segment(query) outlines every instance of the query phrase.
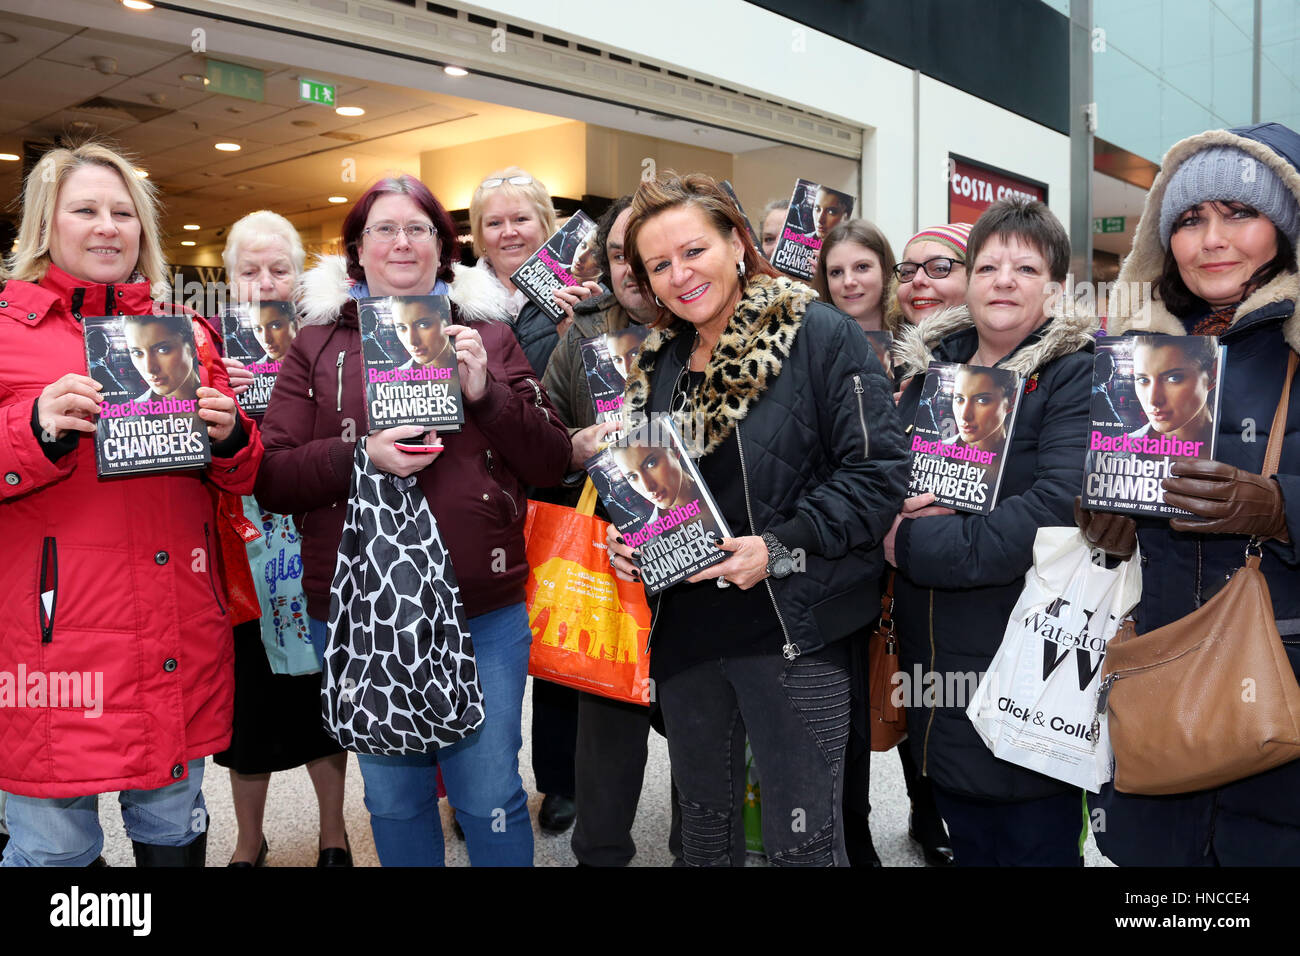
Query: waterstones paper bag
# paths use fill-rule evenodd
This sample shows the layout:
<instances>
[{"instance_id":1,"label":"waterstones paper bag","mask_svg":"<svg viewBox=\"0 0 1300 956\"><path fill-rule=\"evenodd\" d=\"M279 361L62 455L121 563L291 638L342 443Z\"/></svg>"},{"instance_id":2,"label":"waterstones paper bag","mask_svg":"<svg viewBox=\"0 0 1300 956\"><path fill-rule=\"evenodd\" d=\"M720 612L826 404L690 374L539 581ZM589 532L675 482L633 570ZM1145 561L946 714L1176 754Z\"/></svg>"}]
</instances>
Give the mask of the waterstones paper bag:
<instances>
[{"instance_id":1,"label":"waterstones paper bag","mask_svg":"<svg viewBox=\"0 0 1300 956\"><path fill-rule=\"evenodd\" d=\"M1094 792L1113 775L1113 760L1104 717L1097 718L1097 697L1106 646L1141 595L1140 559L1138 553L1112 570L1093 563L1092 552L1076 528L1039 528L1034 545L1034 563L1026 576L1024 590L1011 614L1002 642L966 711L977 732L996 757Z\"/></svg>"}]
</instances>

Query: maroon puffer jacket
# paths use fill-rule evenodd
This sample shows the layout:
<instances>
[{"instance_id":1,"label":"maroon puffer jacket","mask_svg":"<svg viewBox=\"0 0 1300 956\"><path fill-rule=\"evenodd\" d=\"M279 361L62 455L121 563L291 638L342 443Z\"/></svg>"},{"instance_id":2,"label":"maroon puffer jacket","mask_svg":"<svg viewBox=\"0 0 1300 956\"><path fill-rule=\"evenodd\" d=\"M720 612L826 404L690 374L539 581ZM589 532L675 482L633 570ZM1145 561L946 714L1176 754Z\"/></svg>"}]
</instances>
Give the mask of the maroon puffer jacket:
<instances>
[{"instance_id":1,"label":"maroon puffer jacket","mask_svg":"<svg viewBox=\"0 0 1300 956\"><path fill-rule=\"evenodd\" d=\"M522 534L526 511L525 485L548 486L561 482L571 455L570 439L506 322L490 320L502 314L495 289L471 269L459 269L451 290L454 319L479 331L489 358L489 389L479 400L465 403L466 422L461 432L439 434L445 451L417 476L452 560L467 615L471 617L523 601L528 570ZM344 522L356 439L366 432L360 332L355 301L348 297L342 257L327 257L304 278L306 320L282 364L262 430L267 453L257 480L256 499L272 511L294 515L302 536L303 582L311 617L328 620L331 584Z\"/></svg>"}]
</instances>

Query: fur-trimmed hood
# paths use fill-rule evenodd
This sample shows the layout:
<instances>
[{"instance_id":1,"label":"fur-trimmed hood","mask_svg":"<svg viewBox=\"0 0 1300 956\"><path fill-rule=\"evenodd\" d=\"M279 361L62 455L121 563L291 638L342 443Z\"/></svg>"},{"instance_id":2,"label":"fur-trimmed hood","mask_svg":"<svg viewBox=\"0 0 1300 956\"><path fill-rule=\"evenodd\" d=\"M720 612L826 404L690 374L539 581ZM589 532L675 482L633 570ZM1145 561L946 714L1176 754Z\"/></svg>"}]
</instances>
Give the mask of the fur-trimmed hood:
<instances>
[{"instance_id":1,"label":"fur-trimmed hood","mask_svg":"<svg viewBox=\"0 0 1300 956\"><path fill-rule=\"evenodd\" d=\"M303 325L322 325L335 322L342 308L350 299L348 290L353 283L347 274L345 257L337 255L323 255L318 257L315 265L302 278L297 300ZM454 278L450 286L450 299L464 321L508 321L510 313L505 289L489 273L457 264L453 266Z\"/></svg>"},{"instance_id":2,"label":"fur-trimmed hood","mask_svg":"<svg viewBox=\"0 0 1300 956\"><path fill-rule=\"evenodd\" d=\"M749 279L743 297L712 353L694 412L704 419L704 444L697 451L704 456L728 439L737 422L742 421L789 356L809 303L817 298L816 291L789 278L758 275ZM650 332L628 377L624 403L630 415L643 413L648 402L650 376L663 349L680 335L693 332L691 325L678 321L668 328ZM694 433L694 429L682 428L684 434Z\"/></svg>"},{"instance_id":3,"label":"fur-trimmed hood","mask_svg":"<svg viewBox=\"0 0 1300 956\"><path fill-rule=\"evenodd\" d=\"M1239 130L1212 130L1181 140L1168 150L1161 162L1161 169L1148 193L1141 218L1135 232L1133 249L1124 261L1116 283L1110 292L1108 334L1117 335L1137 330L1171 334L1186 334L1185 325L1154 296L1153 285L1163 270L1165 251L1160 239L1159 224L1161 207L1170 177L1192 154L1213 146L1231 146L1240 149L1270 169L1300 202L1300 171L1284 156L1259 139L1241 133L1258 132L1266 138L1274 138L1281 132L1295 135L1276 123ZM1284 273L1254 292L1237 307L1233 322L1268 304L1289 300L1300 300L1300 274ZM1283 324L1284 337L1293 350L1300 352L1300 314L1295 314ZM1296 265L1300 268L1300 249L1298 245Z\"/></svg>"},{"instance_id":4,"label":"fur-trimmed hood","mask_svg":"<svg viewBox=\"0 0 1300 956\"><path fill-rule=\"evenodd\" d=\"M1067 310L1059 307L1036 341L1017 349L1008 357L999 362L998 366L1028 377L1053 360L1084 349L1091 342L1099 326L1098 317L1079 308ZM975 323L965 305L945 309L926 318L918 326L905 326L896 338L892 350L894 355L904 366L903 377L924 373L930 362L937 359L933 352L943 340L956 333L972 328Z\"/></svg>"}]
</instances>

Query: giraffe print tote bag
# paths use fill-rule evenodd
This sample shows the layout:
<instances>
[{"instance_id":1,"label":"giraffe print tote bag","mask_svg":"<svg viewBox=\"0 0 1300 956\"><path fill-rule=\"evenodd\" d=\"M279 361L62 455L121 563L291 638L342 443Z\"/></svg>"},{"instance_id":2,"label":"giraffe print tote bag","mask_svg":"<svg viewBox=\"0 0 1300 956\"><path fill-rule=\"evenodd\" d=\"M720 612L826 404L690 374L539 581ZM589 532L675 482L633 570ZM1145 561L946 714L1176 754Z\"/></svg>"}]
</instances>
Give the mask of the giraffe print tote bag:
<instances>
[{"instance_id":1,"label":"giraffe print tote bag","mask_svg":"<svg viewBox=\"0 0 1300 956\"><path fill-rule=\"evenodd\" d=\"M430 752L457 742L475 731L484 719L483 699L472 644L450 557L415 476L402 478L379 471L367 455L364 438L358 441L347 512L332 585L328 640L322 677L322 702L325 727L347 751L387 755Z\"/></svg>"}]
</instances>

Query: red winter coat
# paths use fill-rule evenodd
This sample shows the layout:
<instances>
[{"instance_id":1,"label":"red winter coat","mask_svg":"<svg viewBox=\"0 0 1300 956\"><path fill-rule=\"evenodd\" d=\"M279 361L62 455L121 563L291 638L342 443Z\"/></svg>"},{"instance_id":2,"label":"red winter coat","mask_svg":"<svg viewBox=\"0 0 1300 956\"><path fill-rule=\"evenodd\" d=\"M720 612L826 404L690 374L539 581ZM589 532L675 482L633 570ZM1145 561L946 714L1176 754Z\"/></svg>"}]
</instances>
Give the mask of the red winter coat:
<instances>
[{"instance_id":1,"label":"red winter coat","mask_svg":"<svg viewBox=\"0 0 1300 956\"><path fill-rule=\"evenodd\" d=\"M455 318L479 331L488 357L488 390L479 400L465 403L465 424L460 432L438 435L446 450L417 476L452 561L466 615L472 617L523 601L528 570L523 539L527 485L548 486L560 483L572 453L570 439L507 323L488 318L505 314L494 285L482 270L458 268L450 294ZM356 436L366 434L365 394L362 378L361 339L355 300L350 299L342 257L326 257L304 279L304 322L282 364L263 424L267 455L255 489L258 501L275 512L295 515L302 538L303 584L311 617L328 621L331 588L350 488Z\"/></svg>"},{"instance_id":2,"label":"red winter coat","mask_svg":"<svg viewBox=\"0 0 1300 956\"><path fill-rule=\"evenodd\" d=\"M217 542L213 498L207 482L239 494L251 492L263 449L253 420L240 415L248 444L232 458L214 458L208 469L102 480L97 477L94 444L89 434L54 463L46 457L32 428L33 404L45 386L70 372L88 374L80 315L146 314L152 310L148 284L88 285L52 266L39 284L10 280L0 288L0 790L36 797L71 797L119 790L161 788L187 775L187 762L224 749L230 743L234 685L232 631L216 558ZM37 687L76 673L87 686L77 700L34 697ZM228 375L219 363L204 362L202 382L229 393ZM41 581L54 590L48 630L42 633ZM206 323L196 322L196 338L212 334Z\"/></svg>"}]
</instances>

